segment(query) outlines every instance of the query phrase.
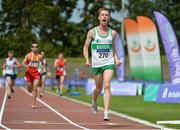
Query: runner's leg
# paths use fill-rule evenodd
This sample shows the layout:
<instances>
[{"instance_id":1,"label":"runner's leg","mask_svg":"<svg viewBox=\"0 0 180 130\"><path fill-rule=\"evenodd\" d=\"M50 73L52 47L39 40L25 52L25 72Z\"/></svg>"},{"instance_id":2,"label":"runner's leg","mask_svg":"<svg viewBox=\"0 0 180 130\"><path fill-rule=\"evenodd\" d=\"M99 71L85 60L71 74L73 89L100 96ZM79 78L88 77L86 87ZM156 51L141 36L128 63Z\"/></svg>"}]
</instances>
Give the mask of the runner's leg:
<instances>
[{"instance_id":1,"label":"runner's leg","mask_svg":"<svg viewBox=\"0 0 180 130\"><path fill-rule=\"evenodd\" d=\"M60 79L60 95L61 97L63 93L64 83L64 78L65 80L64 76L61 76Z\"/></svg>"},{"instance_id":2,"label":"runner's leg","mask_svg":"<svg viewBox=\"0 0 180 130\"><path fill-rule=\"evenodd\" d=\"M108 114L109 110L111 95L110 86L110 82L113 76L114 70L105 70L103 73L104 84L103 82L104 86L104 111L105 117L103 118L106 118L105 121L106 119L109 120Z\"/></svg>"},{"instance_id":3,"label":"runner's leg","mask_svg":"<svg viewBox=\"0 0 180 130\"><path fill-rule=\"evenodd\" d=\"M36 103L37 93L37 89L39 85L39 79L35 79L33 82L33 86L32 97L33 95L32 100L32 108L36 108Z\"/></svg>"},{"instance_id":4,"label":"runner's leg","mask_svg":"<svg viewBox=\"0 0 180 130\"><path fill-rule=\"evenodd\" d=\"M103 76L99 74L100 75L95 75L95 82L96 88L94 90L93 95L93 99L96 103L97 99L97 98L101 91L102 91L103 84L102 80L103 82Z\"/></svg>"},{"instance_id":5,"label":"runner's leg","mask_svg":"<svg viewBox=\"0 0 180 130\"><path fill-rule=\"evenodd\" d=\"M14 93L14 89L13 88L15 83L15 79L12 79L12 81L11 92Z\"/></svg>"},{"instance_id":6,"label":"runner's leg","mask_svg":"<svg viewBox=\"0 0 180 130\"><path fill-rule=\"evenodd\" d=\"M27 86L28 92L32 93L33 87L32 83L31 82L27 82Z\"/></svg>"},{"instance_id":7,"label":"runner's leg","mask_svg":"<svg viewBox=\"0 0 180 130\"><path fill-rule=\"evenodd\" d=\"M43 97L45 89L45 84L46 76L44 74L41 78L41 82L40 80L41 84L41 90L40 97Z\"/></svg>"},{"instance_id":8,"label":"runner's leg","mask_svg":"<svg viewBox=\"0 0 180 130\"><path fill-rule=\"evenodd\" d=\"M10 94L11 96L11 91L12 81L10 76L7 76L6 79L7 85L7 89L8 99L12 98L11 97Z\"/></svg>"},{"instance_id":9,"label":"runner's leg","mask_svg":"<svg viewBox=\"0 0 180 130\"><path fill-rule=\"evenodd\" d=\"M57 88L58 92L59 97L61 93L60 92L60 80L61 76L58 76L58 78L56 78L58 82Z\"/></svg>"},{"instance_id":10,"label":"runner's leg","mask_svg":"<svg viewBox=\"0 0 180 130\"><path fill-rule=\"evenodd\" d=\"M33 79L32 75L28 72L26 72L24 79L25 79L28 92L32 93L33 87Z\"/></svg>"},{"instance_id":11,"label":"runner's leg","mask_svg":"<svg viewBox=\"0 0 180 130\"><path fill-rule=\"evenodd\" d=\"M95 114L97 111L97 99L99 94L101 93L103 84L102 85L103 81L102 83L103 79L103 77L100 73L99 75L95 75L94 79L95 77L95 83L96 87L93 92L92 106L92 109Z\"/></svg>"}]
</instances>

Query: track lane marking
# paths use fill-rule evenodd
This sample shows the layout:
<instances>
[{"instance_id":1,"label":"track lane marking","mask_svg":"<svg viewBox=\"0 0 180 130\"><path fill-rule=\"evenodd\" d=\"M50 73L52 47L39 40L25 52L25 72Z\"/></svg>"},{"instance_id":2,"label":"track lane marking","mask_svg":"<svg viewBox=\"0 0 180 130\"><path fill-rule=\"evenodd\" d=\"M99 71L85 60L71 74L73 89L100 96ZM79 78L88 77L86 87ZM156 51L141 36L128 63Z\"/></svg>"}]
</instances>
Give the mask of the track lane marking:
<instances>
[{"instance_id":1,"label":"track lane marking","mask_svg":"<svg viewBox=\"0 0 180 130\"><path fill-rule=\"evenodd\" d=\"M173 130L173 129L162 125L158 125L145 120L140 119L135 117L132 117L128 115L118 112L110 110L110 112L109 110L110 114L118 116L121 118L122 118L132 121L145 125L152 127L157 128L164 130ZM66 96L61 97L63 98L77 103L82 104L86 106L90 106L91 108L91 104L86 102L71 98L70 98ZM56 94L52 93L53 92L45 91L49 94L58 96ZM104 110L104 108L100 107L97 108L102 111Z\"/></svg>"},{"instance_id":2,"label":"track lane marking","mask_svg":"<svg viewBox=\"0 0 180 130\"><path fill-rule=\"evenodd\" d=\"M1 108L0 115L0 126L4 128L5 129L9 130L11 129L2 124L2 118L4 111L5 106L7 97L7 92L6 90L3 101Z\"/></svg>"},{"instance_id":3,"label":"track lane marking","mask_svg":"<svg viewBox=\"0 0 180 130\"><path fill-rule=\"evenodd\" d=\"M53 124L58 125L56 124L62 125L66 125L70 124L68 123L69 122L65 123L54 121L36 121L28 120L26 121L22 120L16 120L12 121L5 122L8 124L25 124L23 123L30 124L43 124L48 125L49 124ZM120 124L117 123L109 123L103 122L105 123L101 122L96 123L92 122L94 123L89 122L91 123L87 122L82 122L84 123L80 122L75 123L81 125L95 126L97 125L100 126L106 126L104 125L108 126L106 125L112 126L116 126Z\"/></svg>"},{"instance_id":4,"label":"track lane marking","mask_svg":"<svg viewBox=\"0 0 180 130\"><path fill-rule=\"evenodd\" d=\"M81 126L77 124L70 120L66 117L53 108L49 105L40 99L38 97L37 100L38 101L47 107L59 116L71 124L77 127L87 130L90 130L88 128ZM26 89L21 87L21 89L29 95L32 96L29 92L28 93Z\"/></svg>"},{"instance_id":5,"label":"track lane marking","mask_svg":"<svg viewBox=\"0 0 180 130\"><path fill-rule=\"evenodd\" d=\"M45 121L24 121L24 123L33 124L47 124L49 122Z\"/></svg>"}]
</instances>

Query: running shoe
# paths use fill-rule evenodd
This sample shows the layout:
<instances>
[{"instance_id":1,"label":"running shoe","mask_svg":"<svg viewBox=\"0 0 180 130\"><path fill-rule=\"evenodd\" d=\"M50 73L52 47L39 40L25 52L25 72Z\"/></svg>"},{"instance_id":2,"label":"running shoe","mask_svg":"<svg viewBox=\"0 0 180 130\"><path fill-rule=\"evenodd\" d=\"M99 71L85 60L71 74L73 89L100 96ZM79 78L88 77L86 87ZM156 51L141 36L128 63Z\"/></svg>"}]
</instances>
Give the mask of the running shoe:
<instances>
[{"instance_id":1,"label":"running shoe","mask_svg":"<svg viewBox=\"0 0 180 130\"><path fill-rule=\"evenodd\" d=\"M14 93L14 89L12 88L11 87L11 92Z\"/></svg>"},{"instance_id":2,"label":"running shoe","mask_svg":"<svg viewBox=\"0 0 180 130\"><path fill-rule=\"evenodd\" d=\"M60 93L57 95L62 96L64 95Z\"/></svg>"},{"instance_id":3,"label":"running shoe","mask_svg":"<svg viewBox=\"0 0 180 130\"><path fill-rule=\"evenodd\" d=\"M107 112L104 112L104 121L109 121L110 120L109 117L109 112L105 111Z\"/></svg>"},{"instance_id":4,"label":"running shoe","mask_svg":"<svg viewBox=\"0 0 180 130\"><path fill-rule=\"evenodd\" d=\"M31 106L34 110L36 107L36 105L31 105Z\"/></svg>"},{"instance_id":5,"label":"running shoe","mask_svg":"<svg viewBox=\"0 0 180 130\"><path fill-rule=\"evenodd\" d=\"M92 101L92 109L93 113L97 114L95 113L97 113L97 104L93 99Z\"/></svg>"},{"instance_id":6,"label":"running shoe","mask_svg":"<svg viewBox=\"0 0 180 130\"><path fill-rule=\"evenodd\" d=\"M32 93L32 87L27 87L29 93Z\"/></svg>"},{"instance_id":7,"label":"running shoe","mask_svg":"<svg viewBox=\"0 0 180 130\"><path fill-rule=\"evenodd\" d=\"M11 99L11 97L12 96L8 95L8 99Z\"/></svg>"},{"instance_id":8,"label":"running shoe","mask_svg":"<svg viewBox=\"0 0 180 130\"><path fill-rule=\"evenodd\" d=\"M43 98L43 94L41 93L40 92L40 97Z\"/></svg>"}]
</instances>

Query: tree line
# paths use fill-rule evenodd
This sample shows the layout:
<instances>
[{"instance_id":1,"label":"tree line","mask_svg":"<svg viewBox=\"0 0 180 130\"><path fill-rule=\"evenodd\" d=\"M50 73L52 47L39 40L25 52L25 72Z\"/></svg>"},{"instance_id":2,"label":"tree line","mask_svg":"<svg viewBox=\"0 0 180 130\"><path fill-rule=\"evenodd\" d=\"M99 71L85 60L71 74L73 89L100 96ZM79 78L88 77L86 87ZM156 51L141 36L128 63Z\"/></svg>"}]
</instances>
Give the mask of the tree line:
<instances>
[{"instance_id":1,"label":"tree line","mask_svg":"<svg viewBox=\"0 0 180 130\"><path fill-rule=\"evenodd\" d=\"M26 53L30 51L31 44L34 40L38 42L41 50L45 51L48 57L55 57L58 52L63 52L65 56L76 57L82 55L82 49L87 31L94 26L98 25L97 12L98 8L103 7L107 7L113 12L127 11L127 17L134 18L139 15L144 15L154 19L152 15L152 10L158 10L164 13L169 18L171 22L174 27L178 37L180 37L180 4L178 0L124 0L125 8L127 10L121 10L122 4L120 0L1 0L0 19L0 57L5 57L8 49L13 49L17 57L23 57ZM121 24L120 20L112 17L110 24L111 27L119 32L120 32ZM74 22L70 20L72 16L75 9L77 10L81 10L77 16L82 20L79 22ZM79 7L79 3L83 4L83 8Z\"/></svg>"}]
</instances>

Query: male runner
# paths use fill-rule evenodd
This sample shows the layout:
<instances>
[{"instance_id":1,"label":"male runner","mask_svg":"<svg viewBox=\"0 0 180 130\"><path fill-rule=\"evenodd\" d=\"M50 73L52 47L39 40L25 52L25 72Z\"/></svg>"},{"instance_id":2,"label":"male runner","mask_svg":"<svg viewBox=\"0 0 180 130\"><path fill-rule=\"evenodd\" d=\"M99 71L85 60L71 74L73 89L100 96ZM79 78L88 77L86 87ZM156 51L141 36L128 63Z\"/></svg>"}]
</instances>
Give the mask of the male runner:
<instances>
[{"instance_id":1,"label":"male runner","mask_svg":"<svg viewBox=\"0 0 180 130\"><path fill-rule=\"evenodd\" d=\"M13 88L15 81L15 80L17 76L17 67L20 67L20 64L14 56L14 51L10 50L9 52L8 50L8 58L6 58L4 63L3 68L5 71L5 75L7 86L8 99L12 98L11 97L11 93L14 93L14 89Z\"/></svg>"},{"instance_id":2,"label":"male runner","mask_svg":"<svg viewBox=\"0 0 180 130\"><path fill-rule=\"evenodd\" d=\"M38 70L39 68L40 76L40 85L39 85L41 90L40 91L40 97L42 98L44 94L45 88L46 73L47 69L47 61L45 57L45 52L43 51L40 52L41 57L41 61Z\"/></svg>"},{"instance_id":3,"label":"male runner","mask_svg":"<svg viewBox=\"0 0 180 130\"><path fill-rule=\"evenodd\" d=\"M120 65L121 63L117 56L115 47L115 43L116 31L112 29L108 26L108 24L110 20L110 13L109 9L105 8L100 8L98 11L98 15L99 25L88 31L86 39L84 44L83 51L86 66L90 66L92 67L92 71L95 76L94 76L96 87L94 90L93 94L92 105L93 112L96 113L97 111L97 98L101 91L103 86L104 86L104 121L109 121L109 109L111 93L110 90L110 82L113 76L115 65ZM91 46L92 59L90 63L89 59L89 51L88 51L90 44Z\"/></svg>"},{"instance_id":4,"label":"male runner","mask_svg":"<svg viewBox=\"0 0 180 130\"><path fill-rule=\"evenodd\" d=\"M32 51L26 55L22 63L27 69L26 73L25 74L25 79L27 82L28 91L31 93L32 91L32 102L31 106L32 108L36 108L36 102L37 92L37 88L39 85L40 74L38 70L39 65L41 60L40 58L40 54L38 52L38 44L35 42L33 42L31 48Z\"/></svg>"},{"instance_id":5,"label":"male runner","mask_svg":"<svg viewBox=\"0 0 180 130\"><path fill-rule=\"evenodd\" d=\"M56 69L56 78L58 82L58 95L61 96L63 95L62 91L63 93L64 83L64 82L66 74L66 70L65 69L67 61L64 57L63 54L64 53L59 53L57 59L55 59L54 66Z\"/></svg>"}]
</instances>

